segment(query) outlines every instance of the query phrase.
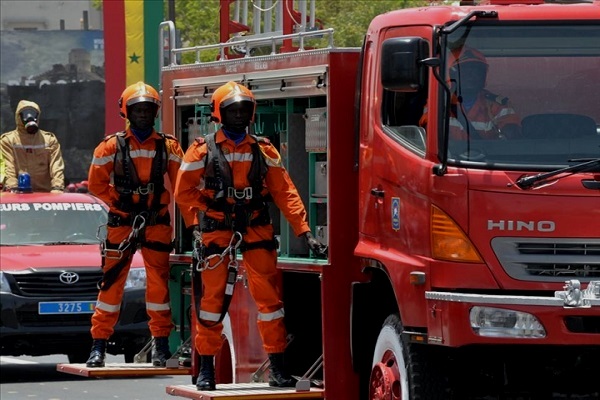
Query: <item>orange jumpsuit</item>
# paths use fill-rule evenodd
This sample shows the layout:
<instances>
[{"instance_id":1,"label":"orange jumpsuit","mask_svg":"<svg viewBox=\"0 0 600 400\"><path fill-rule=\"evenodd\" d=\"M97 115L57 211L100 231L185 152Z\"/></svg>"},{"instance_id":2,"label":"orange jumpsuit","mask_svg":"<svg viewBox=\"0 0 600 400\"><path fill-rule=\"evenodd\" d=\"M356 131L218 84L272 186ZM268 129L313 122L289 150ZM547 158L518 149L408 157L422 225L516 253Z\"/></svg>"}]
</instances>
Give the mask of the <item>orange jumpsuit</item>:
<instances>
[{"instance_id":1,"label":"orange jumpsuit","mask_svg":"<svg viewBox=\"0 0 600 400\"><path fill-rule=\"evenodd\" d=\"M243 252L243 260L249 281L249 289L258 309L258 319L257 323L265 351L269 353L282 353L286 346L286 331L283 319L284 311L282 299L281 272L277 268L277 251L257 248ZM221 333L222 323L215 324L221 315L227 277L228 256L220 265L213 269L207 269L202 272L202 297L197 315L211 327L207 327L194 318L197 335L194 339L195 348L200 355L216 355L222 343ZM207 162L207 144L196 141L187 150L179 173L174 193L175 199L179 207L191 207L205 213L206 217L220 221L224 221L224 213L209 208L209 200L213 198L215 191L204 188L205 163ZM296 188L282 164L280 156L276 148L269 143L259 142L261 151L266 161L268 168L263 184L290 224L295 234L299 236L304 233L310 231L306 218L306 210ZM220 130L215 134L215 142L225 156L230 167L233 185L237 191L251 186L248 176L253 156L251 145L256 140L248 135L237 145ZM248 227L242 239L247 243L272 240L275 236L272 224ZM202 233L203 244L207 246L214 244L220 247L227 247L232 237L232 229Z\"/></svg>"},{"instance_id":2,"label":"orange jumpsuit","mask_svg":"<svg viewBox=\"0 0 600 400\"><path fill-rule=\"evenodd\" d=\"M5 179L4 186L9 190L16 188L18 184L18 174L25 172L29 173L33 191L48 192L64 192L64 163L59 142L54 134L40 129L34 134L28 133L19 115L24 108L29 107L36 109L41 116L40 106L33 102L22 100L18 103L15 113L16 129L5 133L0 137L0 150L4 158L5 166L4 175Z\"/></svg>"},{"instance_id":3,"label":"orange jumpsuit","mask_svg":"<svg viewBox=\"0 0 600 400\"><path fill-rule=\"evenodd\" d=\"M168 286L169 268L169 252L152 249L142 245L141 250L145 265L147 285L146 292L146 307L149 318L149 328L153 337L164 337L169 335L173 327ZM118 209L119 195L111 180L113 175L115 155L119 149L115 135L108 137L96 147L88 178L89 191L108 204L112 213L127 217L127 213ZM95 312L92 317L91 335L93 339L108 339L112 334L118 318L125 284L131 262L128 262L110 288L99 292ZM162 138L154 131L142 144L128 128L125 137L128 141L130 148L129 152L141 185L147 184L151 179L152 162L156 152L156 140ZM168 157L166 171L170 182L175 182L183 154L179 143L173 136L167 136L165 143ZM157 242L168 246L172 240L172 227L170 223L145 226L145 235L142 239L148 242ZM131 234L132 227L128 225L107 228L107 242L118 245ZM170 202L170 192L165 189L162 193L160 201L161 208L157 215L163 216L167 214ZM105 272L114 267L120 260L106 257L104 268ZM181 209L185 219L194 220L189 209ZM139 194L133 194L133 203L139 203ZM152 193L148 199L148 205L152 204Z\"/></svg>"},{"instance_id":4,"label":"orange jumpsuit","mask_svg":"<svg viewBox=\"0 0 600 400\"><path fill-rule=\"evenodd\" d=\"M464 110L466 118L477 132L471 138L492 139L498 139L502 138L502 131L505 126L511 124L520 126L520 118L513 108L508 99L493 95L485 90L480 92L472 107L468 110ZM450 138L457 140L467 140L469 137L465 128L456 114L461 112L459 107L463 106L457 100L456 96L452 96L452 109L457 111L452 111L450 117ZM427 105L420 121L421 126L426 127L427 123Z\"/></svg>"}]
</instances>

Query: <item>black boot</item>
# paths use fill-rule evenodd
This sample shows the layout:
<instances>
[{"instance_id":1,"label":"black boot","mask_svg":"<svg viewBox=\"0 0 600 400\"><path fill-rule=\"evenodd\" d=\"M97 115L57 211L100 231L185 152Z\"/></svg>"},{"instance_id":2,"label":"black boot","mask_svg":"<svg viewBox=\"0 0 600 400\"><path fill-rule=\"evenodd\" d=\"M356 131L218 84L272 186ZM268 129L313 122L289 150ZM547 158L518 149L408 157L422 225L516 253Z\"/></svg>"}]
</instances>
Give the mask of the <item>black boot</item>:
<instances>
[{"instance_id":1,"label":"black boot","mask_svg":"<svg viewBox=\"0 0 600 400\"><path fill-rule=\"evenodd\" d=\"M215 377L214 364L214 356L210 356L200 355L200 371L197 380L196 384L197 390L201 390L212 391L216 389Z\"/></svg>"},{"instance_id":2,"label":"black boot","mask_svg":"<svg viewBox=\"0 0 600 400\"><path fill-rule=\"evenodd\" d=\"M86 366L92 368L101 367L105 367L105 357L107 344L107 340L103 339L94 339L93 342L89 358L86 363Z\"/></svg>"},{"instance_id":3,"label":"black boot","mask_svg":"<svg viewBox=\"0 0 600 400\"><path fill-rule=\"evenodd\" d=\"M276 387L294 387L295 383L293 379L289 376L285 370L284 363L284 353L272 353L268 354L270 362L269 386Z\"/></svg>"},{"instance_id":4,"label":"black boot","mask_svg":"<svg viewBox=\"0 0 600 400\"><path fill-rule=\"evenodd\" d=\"M152 362L153 366L160 367L165 367L167 361L172 355L169 346L168 337L154 337L154 345L152 351Z\"/></svg>"}]
</instances>

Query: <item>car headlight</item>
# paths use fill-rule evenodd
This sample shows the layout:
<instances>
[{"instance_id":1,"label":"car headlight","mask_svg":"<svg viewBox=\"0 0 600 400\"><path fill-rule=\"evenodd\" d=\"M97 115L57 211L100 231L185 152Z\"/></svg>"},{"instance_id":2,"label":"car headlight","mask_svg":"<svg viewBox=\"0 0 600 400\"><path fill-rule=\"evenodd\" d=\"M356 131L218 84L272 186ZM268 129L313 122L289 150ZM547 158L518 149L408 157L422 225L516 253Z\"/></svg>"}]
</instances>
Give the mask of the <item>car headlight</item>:
<instances>
[{"instance_id":1,"label":"car headlight","mask_svg":"<svg viewBox=\"0 0 600 400\"><path fill-rule=\"evenodd\" d=\"M544 338L546 334L544 327L534 315L520 311L490 307L476 306L470 310L470 320L471 326L475 333L481 336L492 337L533 338Z\"/></svg>"},{"instance_id":2,"label":"car headlight","mask_svg":"<svg viewBox=\"0 0 600 400\"><path fill-rule=\"evenodd\" d=\"M143 267L141 268L131 268L125 283L125 289L142 289L146 288L146 271Z\"/></svg>"},{"instance_id":3,"label":"car headlight","mask_svg":"<svg viewBox=\"0 0 600 400\"><path fill-rule=\"evenodd\" d=\"M10 293L11 291L9 283L4 273L0 271L0 292L5 292Z\"/></svg>"}]
</instances>

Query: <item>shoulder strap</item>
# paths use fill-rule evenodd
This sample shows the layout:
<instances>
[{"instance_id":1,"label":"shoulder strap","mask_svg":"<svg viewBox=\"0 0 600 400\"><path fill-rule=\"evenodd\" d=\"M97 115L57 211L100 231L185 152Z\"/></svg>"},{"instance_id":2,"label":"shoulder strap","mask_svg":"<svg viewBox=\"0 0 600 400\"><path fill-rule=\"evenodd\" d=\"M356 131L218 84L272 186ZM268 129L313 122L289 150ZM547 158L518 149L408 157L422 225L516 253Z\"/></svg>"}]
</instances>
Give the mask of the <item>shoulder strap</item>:
<instances>
[{"instance_id":1,"label":"shoulder strap","mask_svg":"<svg viewBox=\"0 0 600 400\"><path fill-rule=\"evenodd\" d=\"M161 205L160 202L164 189L164 175L167 169L168 159L167 149L165 136L159 133L161 139L156 140L156 144L155 148L156 154L152 162L152 168L150 177L150 181L154 184L154 193L153 195L151 209L158 211Z\"/></svg>"},{"instance_id":2,"label":"shoulder strap","mask_svg":"<svg viewBox=\"0 0 600 400\"><path fill-rule=\"evenodd\" d=\"M260 193L264 179L265 179L268 168L266 161L264 157L263 153L260 148L260 142L267 143L271 143L268 139L260 137L253 135L250 136L256 140L251 145L253 155L252 164L248 175L248 179L251 184L253 188L254 193Z\"/></svg>"}]
</instances>

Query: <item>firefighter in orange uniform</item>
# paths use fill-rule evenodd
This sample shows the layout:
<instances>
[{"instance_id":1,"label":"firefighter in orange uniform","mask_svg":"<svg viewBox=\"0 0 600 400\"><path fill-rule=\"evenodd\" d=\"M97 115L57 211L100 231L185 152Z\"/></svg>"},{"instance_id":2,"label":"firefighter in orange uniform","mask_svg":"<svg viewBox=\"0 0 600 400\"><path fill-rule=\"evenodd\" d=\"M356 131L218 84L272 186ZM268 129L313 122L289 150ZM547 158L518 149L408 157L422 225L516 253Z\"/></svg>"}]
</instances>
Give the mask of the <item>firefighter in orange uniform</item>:
<instances>
[{"instance_id":1,"label":"firefighter in orange uniform","mask_svg":"<svg viewBox=\"0 0 600 400\"><path fill-rule=\"evenodd\" d=\"M323 249L311 233L306 220L306 210L296 188L282 164L280 155L274 146L266 139L247 134L247 129L254 118L257 103L250 89L234 82L228 82L213 92L211 105L212 119L223 125L218 132L195 141L187 150L179 173L174 194L179 207L191 207L201 211L200 235L202 260L209 260L201 272L202 296L195 320L196 335L194 339L195 348L200 355L200 370L196 385L199 390L215 390L214 359L221 345L222 319L226 310L224 303L228 274L228 264L232 257L227 256L217 265L219 257L209 257L220 254L233 243L240 242L245 268L248 275L250 292L258 308L258 326L264 348L270 359L269 386L288 387L295 384L284 367L284 351L286 347L286 334L280 272L276 267L277 257L273 226L270 220L267 201L272 200L284 214L296 235L304 236L310 249L319 254Z\"/></svg>"},{"instance_id":2,"label":"firefighter in orange uniform","mask_svg":"<svg viewBox=\"0 0 600 400\"><path fill-rule=\"evenodd\" d=\"M479 139L513 139L521 136L520 118L515 111L508 98L496 95L485 89L487 74L489 66L485 57L480 51L472 48L464 48L452 64L450 68L450 83L452 91L450 119L450 137L456 140ZM420 125L425 127L427 123L427 107L425 107L424 114L421 118Z\"/></svg>"},{"instance_id":3,"label":"firefighter in orange uniform","mask_svg":"<svg viewBox=\"0 0 600 400\"><path fill-rule=\"evenodd\" d=\"M41 110L37 103L22 99L18 104L15 114L16 130L4 133L0 138L0 150L4 159L5 167L4 176L5 180L4 185L6 190L16 190L18 186L18 178L21 173L28 173L31 178L32 190L36 192L45 192L62 193L65 187L64 178L64 162L61 151L61 147L54 133L42 130L38 126Z\"/></svg>"},{"instance_id":4,"label":"firefighter in orange uniform","mask_svg":"<svg viewBox=\"0 0 600 400\"><path fill-rule=\"evenodd\" d=\"M153 127L160 105L159 93L152 87L141 81L126 88L119 99L120 115L129 121L127 130L106 137L95 149L88 180L89 190L108 204L110 208L107 229L107 237L103 247L103 278L99 285L100 290L95 311L92 317L91 335L93 339L91 354L86 364L90 367L103 367L107 343L117 322L125 284L133 255L139 246L144 259L147 283L146 294L146 307L149 318L149 328L154 340L152 362L154 366L165 366L167 359L171 357L168 341L168 337L173 327L168 287L169 267L169 254L172 249L172 228L169 210L170 194L165 185L165 174L174 186L183 155L179 142L172 136L157 132ZM185 220L193 221L194 217L188 209L181 211Z\"/></svg>"}]
</instances>

